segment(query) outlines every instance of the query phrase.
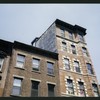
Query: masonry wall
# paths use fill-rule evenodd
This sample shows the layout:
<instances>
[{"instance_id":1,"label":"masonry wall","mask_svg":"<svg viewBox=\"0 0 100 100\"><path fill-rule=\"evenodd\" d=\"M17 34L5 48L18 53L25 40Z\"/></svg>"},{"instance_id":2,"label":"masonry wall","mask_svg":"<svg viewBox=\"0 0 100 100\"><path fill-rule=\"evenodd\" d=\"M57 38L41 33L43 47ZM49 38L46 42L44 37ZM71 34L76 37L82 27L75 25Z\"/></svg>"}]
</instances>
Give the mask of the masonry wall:
<instances>
[{"instance_id":1,"label":"masonry wall","mask_svg":"<svg viewBox=\"0 0 100 100\"><path fill-rule=\"evenodd\" d=\"M38 81L40 82L39 87L39 96L48 96L48 90L47 85L48 83L56 85L55 86L55 96L59 96L60 95L59 88L59 76L58 65L57 60L52 58L48 58L48 57L36 54L27 52L26 51L22 51L17 49L13 49L13 52L11 57L11 61L8 72L6 83L4 90L4 92L3 96L5 97L14 96L11 93L12 90L14 77L18 77L23 79L22 81L21 96L24 97L30 97L31 93L31 81L33 80ZM25 62L24 69L18 68L16 66L16 60L17 54L20 54L25 55ZM33 57L36 58L40 59L40 71L36 72L38 71L33 71L32 68L32 59ZM48 61L53 62L54 64L54 75L52 76L47 74L47 67L46 62Z\"/></svg>"},{"instance_id":2,"label":"masonry wall","mask_svg":"<svg viewBox=\"0 0 100 100\"><path fill-rule=\"evenodd\" d=\"M56 42L55 39L56 41L55 28L55 24L52 24L41 36L37 42L36 45L36 47L38 47L42 49L43 49L50 51L58 53L57 52Z\"/></svg>"},{"instance_id":3,"label":"masonry wall","mask_svg":"<svg viewBox=\"0 0 100 100\"><path fill-rule=\"evenodd\" d=\"M79 96L78 87L78 81L81 79L84 83L85 90L86 96L94 96L92 85L93 81L94 82L98 85L98 83L95 73L91 59L90 55L88 56L84 56L82 52L82 47L86 47L87 49L87 47L86 43L83 43L79 42L79 35L76 33L73 34L73 37L74 41L69 39L69 31L66 30L65 33L65 37L63 37L61 36L61 32L60 27L56 27L56 31L57 47L59 55L59 71L60 81L61 95L64 96ZM68 94L67 90L67 86L66 79L70 78L69 77L73 80L74 90L75 94L73 95ZM94 74L95 75L89 75L87 70L86 63L91 63L92 65L93 70ZM64 58L68 58L69 60L70 65L71 69L70 70L66 70L64 66ZM81 72L82 73L79 73L75 72L74 65L74 61L78 61L80 66ZM75 45L77 54L72 54L72 52L71 45ZM62 43L63 41L66 42L67 46L67 50L63 50ZM88 52L88 49L87 50ZM88 53L89 55L89 52Z\"/></svg>"}]
</instances>

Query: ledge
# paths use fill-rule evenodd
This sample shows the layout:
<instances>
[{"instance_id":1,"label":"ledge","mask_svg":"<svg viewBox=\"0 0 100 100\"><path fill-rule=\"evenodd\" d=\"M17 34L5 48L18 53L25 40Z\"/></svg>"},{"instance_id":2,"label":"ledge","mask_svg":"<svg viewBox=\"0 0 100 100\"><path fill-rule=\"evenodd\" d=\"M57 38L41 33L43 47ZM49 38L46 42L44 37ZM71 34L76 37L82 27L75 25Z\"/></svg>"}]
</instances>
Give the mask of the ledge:
<instances>
[{"instance_id":1,"label":"ledge","mask_svg":"<svg viewBox=\"0 0 100 100\"><path fill-rule=\"evenodd\" d=\"M69 96L74 97L80 97L78 95L70 94L65 93L61 92L61 95L67 97L71 97Z\"/></svg>"},{"instance_id":2,"label":"ledge","mask_svg":"<svg viewBox=\"0 0 100 100\"><path fill-rule=\"evenodd\" d=\"M48 76L56 77L54 76L56 75L52 74L47 73Z\"/></svg>"},{"instance_id":3,"label":"ledge","mask_svg":"<svg viewBox=\"0 0 100 100\"><path fill-rule=\"evenodd\" d=\"M68 72L66 71L73 73L80 74L78 75L83 75L83 73L79 73L71 70L67 70L62 68L58 69L61 70Z\"/></svg>"},{"instance_id":4,"label":"ledge","mask_svg":"<svg viewBox=\"0 0 100 100\"><path fill-rule=\"evenodd\" d=\"M9 96L18 97L22 97L22 95L16 95L12 94Z\"/></svg>"},{"instance_id":5,"label":"ledge","mask_svg":"<svg viewBox=\"0 0 100 100\"><path fill-rule=\"evenodd\" d=\"M13 68L15 68L23 70L25 70L25 68L15 67Z\"/></svg>"},{"instance_id":6,"label":"ledge","mask_svg":"<svg viewBox=\"0 0 100 100\"><path fill-rule=\"evenodd\" d=\"M94 77L96 77L96 75L87 73L87 75Z\"/></svg>"},{"instance_id":7,"label":"ledge","mask_svg":"<svg viewBox=\"0 0 100 100\"><path fill-rule=\"evenodd\" d=\"M40 70L38 71L34 70L30 71L33 72L41 74Z\"/></svg>"}]
</instances>

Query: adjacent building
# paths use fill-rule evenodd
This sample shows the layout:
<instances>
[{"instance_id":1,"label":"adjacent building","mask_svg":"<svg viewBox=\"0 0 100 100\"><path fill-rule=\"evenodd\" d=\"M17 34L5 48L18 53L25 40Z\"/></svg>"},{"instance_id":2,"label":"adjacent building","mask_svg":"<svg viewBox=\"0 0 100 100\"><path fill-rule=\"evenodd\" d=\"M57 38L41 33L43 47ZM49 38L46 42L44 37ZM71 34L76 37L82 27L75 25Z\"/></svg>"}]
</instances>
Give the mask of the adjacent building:
<instances>
[{"instance_id":1,"label":"adjacent building","mask_svg":"<svg viewBox=\"0 0 100 100\"><path fill-rule=\"evenodd\" d=\"M59 88L59 77L58 62L58 54L53 52L48 51L34 47L30 45L24 44L16 41L13 43L7 42L9 41L0 40L0 47L2 43L2 47L0 50L0 88L0 95L5 97L14 96L27 97L48 96L58 96L60 95ZM5 49L2 49L3 48ZM8 48L10 49L7 49Z\"/></svg>"},{"instance_id":2,"label":"adjacent building","mask_svg":"<svg viewBox=\"0 0 100 100\"><path fill-rule=\"evenodd\" d=\"M80 26L76 25L72 25L58 19L41 35L41 36L36 38L32 41L32 45L34 45L39 48L40 48L57 53L59 54L58 59L59 57L58 64L59 70L60 88L60 96L68 96L66 97L73 96L99 96L99 87L98 82L96 76L91 58L88 50L86 40L85 42L86 29Z\"/></svg>"},{"instance_id":3,"label":"adjacent building","mask_svg":"<svg viewBox=\"0 0 100 100\"><path fill-rule=\"evenodd\" d=\"M74 97L98 97L100 92L99 87L99 85L96 76L91 58L88 50L86 40L85 42L86 29L80 26L76 25L72 25L61 20L57 19L52 24L40 37L36 37L31 43L31 45L26 44L18 42L19 41L14 41L14 43L3 40L0 40L0 96L7 97L11 96L26 97L31 97L43 96L47 97L51 96Z\"/></svg>"}]
</instances>

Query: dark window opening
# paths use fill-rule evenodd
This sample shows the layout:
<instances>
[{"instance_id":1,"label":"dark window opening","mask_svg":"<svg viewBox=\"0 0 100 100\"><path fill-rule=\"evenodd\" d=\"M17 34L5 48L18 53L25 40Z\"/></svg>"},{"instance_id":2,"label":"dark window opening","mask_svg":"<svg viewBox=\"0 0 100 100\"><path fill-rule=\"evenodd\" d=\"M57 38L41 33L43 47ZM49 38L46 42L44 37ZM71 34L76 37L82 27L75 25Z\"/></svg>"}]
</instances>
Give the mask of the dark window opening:
<instances>
[{"instance_id":1,"label":"dark window opening","mask_svg":"<svg viewBox=\"0 0 100 100\"><path fill-rule=\"evenodd\" d=\"M48 85L48 96L50 97L54 97L55 95L54 91L55 85L49 84Z\"/></svg>"},{"instance_id":2,"label":"dark window opening","mask_svg":"<svg viewBox=\"0 0 100 100\"><path fill-rule=\"evenodd\" d=\"M38 89L39 86L39 82L35 81L32 81L31 93L31 97L38 97L39 96Z\"/></svg>"},{"instance_id":3,"label":"dark window opening","mask_svg":"<svg viewBox=\"0 0 100 100\"><path fill-rule=\"evenodd\" d=\"M0 76L0 80L2 80L2 76Z\"/></svg>"},{"instance_id":4,"label":"dark window opening","mask_svg":"<svg viewBox=\"0 0 100 100\"><path fill-rule=\"evenodd\" d=\"M94 74L93 71L91 64L87 63L87 67L89 75L90 74Z\"/></svg>"}]
</instances>

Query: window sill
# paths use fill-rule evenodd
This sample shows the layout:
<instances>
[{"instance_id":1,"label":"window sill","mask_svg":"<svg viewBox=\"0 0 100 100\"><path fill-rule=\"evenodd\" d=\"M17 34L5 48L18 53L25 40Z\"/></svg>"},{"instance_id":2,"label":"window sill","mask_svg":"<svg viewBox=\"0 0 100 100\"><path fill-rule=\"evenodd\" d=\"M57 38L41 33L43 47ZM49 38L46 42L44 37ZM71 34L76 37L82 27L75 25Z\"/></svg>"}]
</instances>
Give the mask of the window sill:
<instances>
[{"instance_id":1,"label":"window sill","mask_svg":"<svg viewBox=\"0 0 100 100\"><path fill-rule=\"evenodd\" d=\"M62 68L60 70L68 71L69 72L76 73L82 75L83 73L81 71L81 73L70 70L72 69L69 70Z\"/></svg>"},{"instance_id":2,"label":"window sill","mask_svg":"<svg viewBox=\"0 0 100 100\"><path fill-rule=\"evenodd\" d=\"M95 76L97 75L87 73L87 75L91 76Z\"/></svg>"},{"instance_id":3,"label":"window sill","mask_svg":"<svg viewBox=\"0 0 100 100\"><path fill-rule=\"evenodd\" d=\"M35 70L30 71L33 72L41 74L42 73L38 70L39 71Z\"/></svg>"},{"instance_id":4,"label":"window sill","mask_svg":"<svg viewBox=\"0 0 100 100\"><path fill-rule=\"evenodd\" d=\"M54 76L56 75L52 74L47 73L48 76L56 77Z\"/></svg>"},{"instance_id":5,"label":"window sill","mask_svg":"<svg viewBox=\"0 0 100 100\"><path fill-rule=\"evenodd\" d=\"M82 73L73 71L75 73L82 75Z\"/></svg>"},{"instance_id":6,"label":"window sill","mask_svg":"<svg viewBox=\"0 0 100 100\"><path fill-rule=\"evenodd\" d=\"M67 94L67 96L70 96L75 97L77 95L73 94Z\"/></svg>"},{"instance_id":7,"label":"window sill","mask_svg":"<svg viewBox=\"0 0 100 100\"><path fill-rule=\"evenodd\" d=\"M25 70L25 68L15 67L15 68L23 70Z\"/></svg>"},{"instance_id":8,"label":"window sill","mask_svg":"<svg viewBox=\"0 0 100 100\"><path fill-rule=\"evenodd\" d=\"M74 97L79 97L77 95L73 94L63 93L62 91L61 95L62 93L62 96L67 97L71 97L69 96Z\"/></svg>"},{"instance_id":9,"label":"window sill","mask_svg":"<svg viewBox=\"0 0 100 100\"><path fill-rule=\"evenodd\" d=\"M12 94L9 96L16 97L22 97L22 95L16 95Z\"/></svg>"}]
</instances>

